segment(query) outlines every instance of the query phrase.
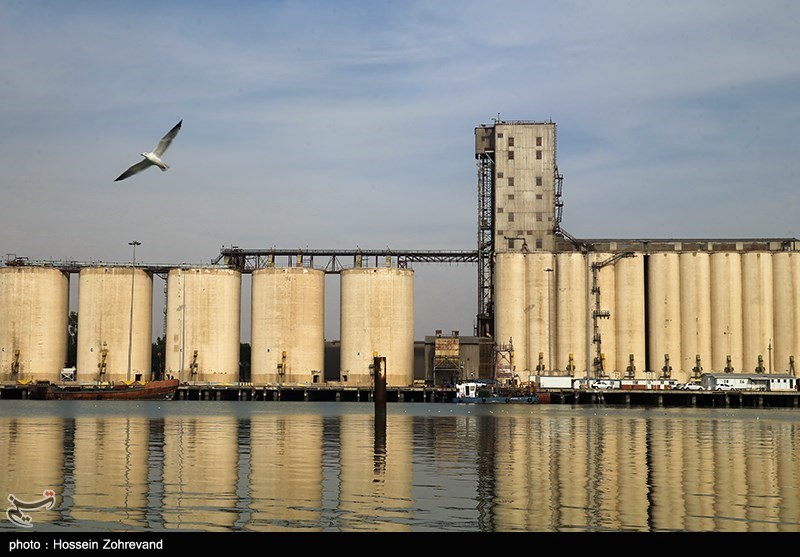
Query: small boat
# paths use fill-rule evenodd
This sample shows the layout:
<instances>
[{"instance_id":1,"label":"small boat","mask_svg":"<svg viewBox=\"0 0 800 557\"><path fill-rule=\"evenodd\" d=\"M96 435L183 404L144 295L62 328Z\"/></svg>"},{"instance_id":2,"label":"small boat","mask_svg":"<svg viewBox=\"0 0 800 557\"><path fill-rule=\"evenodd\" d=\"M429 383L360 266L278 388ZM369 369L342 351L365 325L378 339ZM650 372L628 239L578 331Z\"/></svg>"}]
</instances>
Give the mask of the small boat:
<instances>
[{"instance_id":1,"label":"small boat","mask_svg":"<svg viewBox=\"0 0 800 557\"><path fill-rule=\"evenodd\" d=\"M39 381L29 386L29 398L35 400L172 400L179 385L179 380L175 379L142 382L136 381L132 383L102 383L83 385L56 384L48 381Z\"/></svg>"},{"instance_id":2,"label":"small boat","mask_svg":"<svg viewBox=\"0 0 800 557\"><path fill-rule=\"evenodd\" d=\"M456 394L453 401L457 403L521 403L532 404L549 402L549 393L540 393L530 389L515 387L503 387L495 380L471 380L469 381L461 381L456 384Z\"/></svg>"}]
</instances>

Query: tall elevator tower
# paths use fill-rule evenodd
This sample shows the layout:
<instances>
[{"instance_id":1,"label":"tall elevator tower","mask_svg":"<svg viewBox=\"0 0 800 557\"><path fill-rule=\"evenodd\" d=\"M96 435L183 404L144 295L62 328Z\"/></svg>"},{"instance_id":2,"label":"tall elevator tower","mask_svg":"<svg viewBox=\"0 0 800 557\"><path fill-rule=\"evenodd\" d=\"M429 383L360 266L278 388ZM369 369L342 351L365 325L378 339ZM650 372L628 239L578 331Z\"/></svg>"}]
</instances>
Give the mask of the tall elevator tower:
<instances>
[{"instance_id":1,"label":"tall elevator tower","mask_svg":"<svg viewBox=\"0 0 800 557\"><path fill-rule=\"evenodd\" d=\"M508 121L496 119L492 125L485 124L475 128L475 153L478 171L478 227L479 309L476 328L476 336L493 336L494 311L493 302L494 270L494 254L510 252L555 251L557 234L560 230L562 204L561 195L562 177L559 173L556 161L556 126L554 122Z\"/></svg>"}]
</instances>

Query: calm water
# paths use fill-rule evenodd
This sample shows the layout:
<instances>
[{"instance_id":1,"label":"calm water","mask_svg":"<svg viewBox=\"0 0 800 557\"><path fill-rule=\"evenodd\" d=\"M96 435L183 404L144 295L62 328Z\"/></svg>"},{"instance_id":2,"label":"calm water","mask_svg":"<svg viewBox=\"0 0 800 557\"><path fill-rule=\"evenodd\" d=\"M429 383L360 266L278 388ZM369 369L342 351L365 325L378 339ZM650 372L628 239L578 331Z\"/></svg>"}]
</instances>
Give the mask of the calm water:
<instances>
[{"instance_id":1,"label":"calm water","mask_svg":"<svg viewBox=\"0 0 800 557\"><path fill-rule=\"evenodd\" d=\"M247 402L79 402L1 401L0 410L0 494L36 505L48 488L56 492L53 507L27 510L33 528L17 528L6 515L0 515L0 531L252 531L579 532L602 531L669 532L800 532L800 411L788 409L652 409L515 405L489 406L424 403L389 403L385 431L375 427L371 403Z\"/></svg>"}]
</instances>

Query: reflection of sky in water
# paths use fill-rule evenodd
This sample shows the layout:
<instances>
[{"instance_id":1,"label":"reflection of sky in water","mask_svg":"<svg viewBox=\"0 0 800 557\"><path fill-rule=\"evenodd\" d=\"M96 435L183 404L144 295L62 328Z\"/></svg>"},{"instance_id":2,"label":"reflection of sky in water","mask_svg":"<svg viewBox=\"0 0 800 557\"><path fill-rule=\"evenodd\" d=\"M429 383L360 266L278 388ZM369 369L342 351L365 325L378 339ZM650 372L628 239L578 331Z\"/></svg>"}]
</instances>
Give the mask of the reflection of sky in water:
<instances>
[{"instance_id":1,"label":"reflection of sky in water","mask_svg":"<svg viewBox=\"0 0 800 557\"><path fill-rule=\"evenodd\" d=\"M53 509L30 511L34 529L257 531L800 531L800 417L794 410L724 409L615 409L596 407L505 405L500 407L425 403L390 403L385 431L376 431L371 403L180 402L129 402L95 403L4 401L0 408L0 493L24 500L40 499L45 488L55 489L57 502ZM14 530L9 520L0 520L0 530Z\"/></svg>"}]
</instances>

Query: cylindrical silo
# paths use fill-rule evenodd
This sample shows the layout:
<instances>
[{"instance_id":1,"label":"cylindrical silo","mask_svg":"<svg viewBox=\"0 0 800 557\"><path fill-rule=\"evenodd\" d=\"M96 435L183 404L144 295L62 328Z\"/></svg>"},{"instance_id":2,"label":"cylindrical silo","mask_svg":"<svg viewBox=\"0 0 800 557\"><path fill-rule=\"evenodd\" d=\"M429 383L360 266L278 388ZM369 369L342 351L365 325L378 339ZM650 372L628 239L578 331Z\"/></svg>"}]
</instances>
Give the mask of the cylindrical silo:
<instances>
[{"instance_id":1,"label":"cylindrical silo","mask_svg":"<svg viewBox=\"0 0 800 557\"><path fill-rule=\"evenodd\" d=\"M514 351L514 359L516 368L521 370L528 369L527 348L528 331L526 320L527 295L526 288L526 259L532 255L517 253L497 253L496 258L494 276L494 291L495 337L498 344L512 344Z\"/></svg>"},{"instance_id":2,"label":"cylindrical silo","mask_svg":"<svg viewBox=\"0 0 800 557\"><path fill-rule=\"evenodd\" d=\"M742 255L742 307L743 341L743 372L752 373L760 366L762 373L770 370L770 354L774 339L773 322L773 290L772 255L766 252L749 252Z\"/></svg>"},{"instance_id":3,"label":"cylindrical silo","mask_svg":"<svg viewBox=\"0 0 800 557\"><path fill-rule=\"evenodd\" d=\"M615 276L615 298L616 314L615 318L616 354L616 369L621 373L621 377L631 376L636 377L644 377L644 372L646 368L645 353L645 308L644 255L637 254L633 257L621 259L614 264ZM634 368L629 371L628 367Z\"/></svg>"},{"instance_id":4,"label":"cylindrical silo","mask_svg":"<svg viewBox=\"0 0 800 557\"><path fill-rule=\"evenodd\" d=\"M201 268L171 269L168 275L167 286L166 355L165 362L166 374L184 381L205 383L238 382L239 375L241 293L241 273L235 269L205 267Z\"/></svg>"},{"instance_id":5,"label":"cylindrical silo","mask_svg":"<svg viewBox=\"0 0 800 557\"><path fill-rule=\"evenodd\" d=\"M773 305L774 309L773 318L775 338L773 354L772 371L778 373L788 373L790 369L790 357L794 360L796 367L800 356L800 255L793 252L779 252L772 255L773 265Z\"/></svg>"},{"instance_id":6,"label":"cylindrical silo","mask_svg":"<svg viewBox=\"0 0 800 557\"><path fill-rule=\"evenodd\" d=\"M146 271L129 267L86 267L79 272L77 367L77 379L83 381L118 381L149 380L151 371L152 337L152 276ZM128 365L130 353L130 371Z\"/></svg>"},{"instance_id":7,"label":"cylindrical silo","mask_svg":"<svg viewBox=\"0 0 800 557\"><path fill-rule=\"evenodd\" d=\"M691 378L695 367L700 373L711 370L711 296L710 255L704 252L686 252L680 254L681 336L681 350L682 360L680 368L682 373L679 377L673 373L674 378L684 382Z\"/></svg>"},{"instance_id":8,"label":"cylindrical silo","mask_svg":"<svg viewBox=\"0 0 800 557\"><path fill-rule=\"evenodd\" d=\"M300 267L258 269L252 273L251 312L251 379L254 384L311 383L315 377L322 382L324 359L324 295L325 275L323 271Z\"/></svg>"},{"instance_id":9,"label":"cylindrical silo","mask_svg":"<svg viewBox=\"0 0 800 557\"><path fill-rule=\"evenodd\" d=\"M599 347L600 356L603 360L603 374L613 377L623 377L624 367L622 370L616 369L616 328L615 323L617 318L615 276L614 266L620 263L621 259L613 263L607 263L614 255L610 253L593 252L589 254L591 272L589 278L591 291L596 286L599 292L591 292L590 301L590 313L597 311L601 312L596 319L598 339L594 338L595 334L594 327L595 319L592 320L592 340L591 361L594 369ZM597 285L594 284L595 272L597 277ZM592 266L599 265L595 270ZM609 317L600 317L607 314ZM599 308L597 304L599 299Z\"/></svg>"},{"instance_id":10,"label":"cylindrical silo","mask_svg":"<svg viewBox=\"0 0 800 557\"><path fill-rule=\"evenodd\" d=\"M680 274L679 257L677 253L654 253L649 255L648 269L649 349L649 370L655 372L660 376L665 373L664 369L667 365L672 368L670 374L679 375L682 360L680 343L681 339L680 301Z\"/></svg>"},{"instance_id":11,"label":"cylindrical silo","mask_svg":"<svg viewBox=\"0 0 800 557\"><path fill-rule=\"evenodd\" d=\"M706 366L706 371L723 372L730 366L730 371L743 372L742 363L742 288L741 255L736 252L718 252L710 254L711 278L712 365L710 370Z\"/></svg>"},{"instance_id":12,"label":"cylindrical silo","mask_svg":"<svg viewBox=\"0 0 800 557\"><path fill-rule=\"evenodd\" d=\"M574 253L556 254L555 291L556 323L555 345L556 369L573 374L587 370L587 303L586 260L584 254Z\"/></svg>"},{"instance_id":13,"label":"cylindrical silo","mask_svg":"<svg viewBox=\"0 0 800 557\"><path fill-rule=\"evenodd\" d=\"M413 384L414 374L413 348L414 320L413 271L409 269L389 268L354 268L341 271L340 330L341 340L340 371L343 381L356 385L373 385L370 368L374 361L374 354L385 358L385 369L387 386L408 386Z\"/></svg>"},{"instance_id":14,"label":"cylindrical silo","mask_svg":"<svg viewBox=\"0 0 800 557\"><path fill-rule=\"evenodd\" d=\"M525 372L518 375L527 381L529 373L537 371L537 365L549 373L555 362L552 352L554 346L555 322L553 318L555 309L554 305L555 271L554 257L552 253L534 252L527 255L527 290L525 306L527 335L527 367L521 368L518 361L516 368ZM515 359L519 356L515 340Z\"/></svg>"},{"instance_id":15,"label":"cylindrical silo","mask_svg":"<svg viewBox=\"0 0 800 557\"><path fill-rule=\"evenodd\" d=\"M67 274L58 269L46 267L2 267L0 271L0 380L8 381L48 380L56 382L60 380L60 373L65 364L67 351L66 342L67 337L69 278Z\"/></svg>"}]
</instances>

